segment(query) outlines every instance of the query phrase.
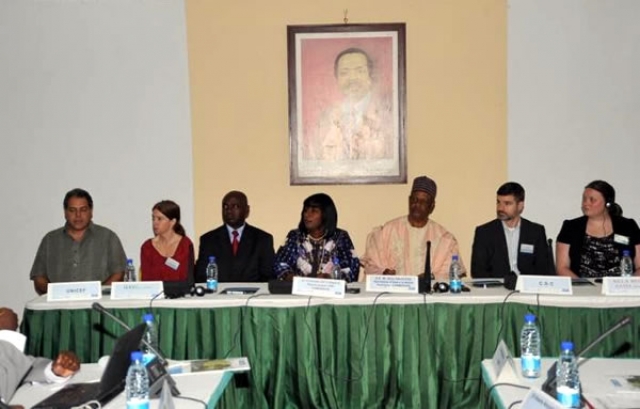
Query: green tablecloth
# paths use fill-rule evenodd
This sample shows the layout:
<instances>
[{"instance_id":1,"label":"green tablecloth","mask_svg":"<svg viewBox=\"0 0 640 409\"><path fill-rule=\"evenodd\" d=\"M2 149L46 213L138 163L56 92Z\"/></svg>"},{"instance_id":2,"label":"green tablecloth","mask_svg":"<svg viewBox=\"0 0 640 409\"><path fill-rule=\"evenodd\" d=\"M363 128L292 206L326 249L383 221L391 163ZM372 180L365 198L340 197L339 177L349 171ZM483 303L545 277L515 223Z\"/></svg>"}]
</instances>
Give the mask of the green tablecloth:
<instances>
[{"instance_id":1,"label":"green tablecloth","mask_svg":"<svg viewBox=\"0 0 640 409\"><path fill-rule=\"evenodd\" d=\"M525 312L530 311L540 317L543 356L557 356L560 340L571 339L580 348L625 315L632 315L636 323L640 318L640 308L563 308L511 303L473 304L436 303L431 301L427 304L346 306L330 305L290 308L243 307L182 309L168 308L153 308L159 322L160 347L168 357L175 359L212 358L242 356L248 357L252 368L248 375L248 386L230 385L224 395L220 407L234 408L483 408L487 402L481 377L481 360L492 356L499 338L503 338L514 354L519 354L519 332ZM83 362L93 362L111 350L115 339L103 331L118 335L123 332L116 324L89 309L63 310L32 310L26 309L21 330L28 336L28 354L54 357L60 349L74 350ZM630 348L621 357L640 357L640 345L637 341L637 325L632 325L616 333L591 352L589 356L608 356L625 342L631 342ZM130 325L140 323L143 309L118 309L110 310Z\"/></svg>"}]
</instances>

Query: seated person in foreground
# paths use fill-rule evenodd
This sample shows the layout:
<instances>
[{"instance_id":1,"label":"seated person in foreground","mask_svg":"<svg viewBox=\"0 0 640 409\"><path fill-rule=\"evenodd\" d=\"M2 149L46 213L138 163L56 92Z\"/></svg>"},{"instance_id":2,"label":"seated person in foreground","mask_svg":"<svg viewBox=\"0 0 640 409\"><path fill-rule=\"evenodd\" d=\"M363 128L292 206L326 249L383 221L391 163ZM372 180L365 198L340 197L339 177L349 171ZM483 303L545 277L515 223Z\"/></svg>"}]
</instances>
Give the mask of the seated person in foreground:
<instances>
[{"instance_id":1,"label":"seated person in foreground","mask_svg":"<svg viewBox=\"0 0 640 409\"><path fill-rule=\"evenodd\" d=\"M55 361L43 358L36 358L25 355L11 343L0 339L0 399L5 403L9 402L20 385L26 382L64 382L79 370L80 364L76 355L71 352L65 351L60 353ZM0 308L0 330L16 331L17 327L17 316L12 310L5 308Z\"/></svg>"},{"instance_id":2,"label":"seated person in foreground","mask_svg":"<svg viewBox=\"0 0 640 409\"><path fill-rule=\"evenodd\" d=\"M146 281L193 281L194 251L192 242L186 235L184 227L180 224L180 208L175 202L168 200L163 200L154 205L152 209L152 225L154 237L144 242L141 248L141 280Z\"/></svg>"},{"instance_id":3,"label":"seated person in foreground","mask_svg":"<svg viewBox=\"0 0 640 409\"><path fill-rule=\"evenodd\" d=\"M367 237L366 251L363 260L365 274L414 275L418 276L424 273L425 267L427 241L431 241L431 269L435 280L447 282L452 256L459 254L458 244L454 236L439 224L429 218L435 207L437 188L436 182L426 176L421 176L414 179L410 195L408 199L409 211L408 216L401 216L386 223L381 227L375 228ZM464 273L464 266L460 257L460 264Z\"/></svg>"},{"instance_id":4,"label":"seated person in foreground","mask_svg":"<svg viewBox=\"0 0 640 409\"><path fill-rule=\"evenodd\" d=\"M294 276L303 276L325 278L332 278L333 260L337 257L345 281L351 282L357 279L360 265L359 260L356 256L353 244L347 231L337 228L338 218L337 209L331 197L323 193L317 193L304 200L298 228L290 231L287 236L285 244L281 246L276 255L274 265L274 271L279 279L292 280Z\"/></svg>"},{"instance_id":5,"label":"seated person in foreground","mask_svg":"<svg viewBox=\"0 0 640 409\"><path fill-rule=\"evenodd\" d=\"M545 230L544 226L527 220L520 216L524 209L525 193L524 189L519 183L509 182L501 185L497 192L496 211L497 215L496 219L476 228L472 250L471 272L472 278L504 278L508 273L539 275L555 274L550 263L549 253Z\"/></svg>"},{"instance_id":6,"label":"seated person in foreground","mask_svg":"<svg viewBox=\"0 0 640 409\"><path fill-rule=\"evenodd\" d=\"M46 294L48 283L62 282L99 281L106 286L115 281L122 281L126 264L126 258L124 250L118 237L113 231L92 222L93 200L87 191L80 189L73 189L66 194L63 202L64 214L66 222L64 226L48 233L43 238L39 247L30 273L30 277L34 284L35 291L39 294Z\"/></svg>"},{"instance_id":7,"label":"seated person in foreground","mask_svg":"<svg viewBox=\"0 0 640 409\"><path fill-rule=\"evenodd\" d=\"M572 220L565 220L558 235L556 247L557 261L557 274L574 277L589 277L620 276L620 261L623 251L627 250L634 261L634 275L640 275L640 230L635 220L622 217L622 209L615 201L615 190L608 182L597 180L588 184L585 188L582 199L582 208L583 216Z\"/></svg>"},{"instance_id":8,"label":"seated person in foreground","mask_svg":"<svg viewBox=\"0 0 640 409\"><path fill-rule=\"evenodd\" d=\"M272 235L247 223L250 212L247 196L241 191L231 191L226 194L222 200L222 213L223 225L202 235L200 239L199 253L196 268L196 282L206 282L206 268L210 256L215 256L219 273L218 282L266 282L273 277L273 264L274 252Z\"/></svg>"}]
</instances>

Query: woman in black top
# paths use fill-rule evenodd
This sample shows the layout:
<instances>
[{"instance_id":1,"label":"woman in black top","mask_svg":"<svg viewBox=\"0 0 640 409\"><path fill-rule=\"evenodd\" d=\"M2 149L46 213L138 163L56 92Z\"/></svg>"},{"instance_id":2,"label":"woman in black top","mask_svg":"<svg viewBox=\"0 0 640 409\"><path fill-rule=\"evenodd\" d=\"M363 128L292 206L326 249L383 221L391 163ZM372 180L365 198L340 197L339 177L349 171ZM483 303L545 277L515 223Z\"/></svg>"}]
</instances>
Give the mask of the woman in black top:
<instances>
[{"instance_id":1,"label":"woman in black top","mask_svg":"<svg viewBox=\"0 0 640 409\"><path fill-rule=\"evenodd\" d=\"M635 220L622 217L622 209L615 201L615 190L608 182L597 180L588 184L585 188L582 199L582 211L584 216L570 220L565 220L557 239L556 251L558 275L562 275L574 277L596 277L620 275L620 261L623 251L627 250L634 261L634 275L640 275L640 230Z\"/></svg>"}]
</instances>

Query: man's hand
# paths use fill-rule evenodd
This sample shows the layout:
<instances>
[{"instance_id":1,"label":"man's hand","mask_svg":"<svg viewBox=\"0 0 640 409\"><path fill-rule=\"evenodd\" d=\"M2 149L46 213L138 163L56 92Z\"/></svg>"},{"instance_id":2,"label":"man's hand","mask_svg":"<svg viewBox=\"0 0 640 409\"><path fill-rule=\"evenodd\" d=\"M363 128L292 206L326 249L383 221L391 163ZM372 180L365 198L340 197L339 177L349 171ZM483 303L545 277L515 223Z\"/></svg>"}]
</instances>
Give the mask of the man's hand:
<instances>
[{"instance_id":1,"label":"man's hand","mask_svg":"<svg viewBox=\"0 0 640 409\"><path fill-rule=\"evenodd\" d=\"M73 352L69 351L61 351L55 361L52 364L52 372L56 375L62 377L68 377L74 374L79 370L80 366L80 362L77 356Z\"/></svg>"},{"instance_id":2,"label":"man's hand","mask_svg":"<svg viewBox=\"0 0 640 409\"><path fill-rule=\"evenodd\" d=\"M332 277L332 275L327 273L319 273L317 276L317 278L326 279L331 279Z\"/></svg>"},{"instance_id":3,"label":"man's hand","mask_svg":"<svg viewBox=\"0 0 640 409\"><path fill-rule=\"evenodd\" d=\"M386 269L383 271L383 275L396 275L396 271L392 269Z\"/></svg>"},{"instance_id":4,"label":"man's hand","mask_svg":"<svg viewBox=\"0 0 640 409\"><path fill-rule=\"evenodd\" d=\"M8 308L2 307L0 310L0 330L8 330L15 331L18 326L18 321L16 313L12 310Z\"/></svg>"}]
</instances>

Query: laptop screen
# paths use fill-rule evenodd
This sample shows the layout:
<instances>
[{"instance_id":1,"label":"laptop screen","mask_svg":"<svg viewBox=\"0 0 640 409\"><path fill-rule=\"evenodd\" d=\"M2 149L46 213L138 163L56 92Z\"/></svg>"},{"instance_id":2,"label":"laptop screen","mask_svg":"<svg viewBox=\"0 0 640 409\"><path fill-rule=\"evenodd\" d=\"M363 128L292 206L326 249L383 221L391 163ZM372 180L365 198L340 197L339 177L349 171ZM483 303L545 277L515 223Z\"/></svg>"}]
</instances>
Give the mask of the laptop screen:
<instances>
[{"instance_id":1,"label":"laptop screen","mask_svg":"<svg viewBox=\"0 0 640 409\"><path fill-rule=\"evenodd\" d=\"M130 356L133 351L139 350L141 341L147 325L143 323L137 326L120 337L117 341L111 354L111 356L103 373L100 381L101 387L101 391L109 391L118 386L125 380L130 363Z\"/></svg>"}]
</instances>

